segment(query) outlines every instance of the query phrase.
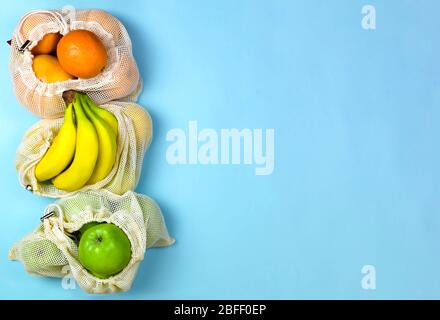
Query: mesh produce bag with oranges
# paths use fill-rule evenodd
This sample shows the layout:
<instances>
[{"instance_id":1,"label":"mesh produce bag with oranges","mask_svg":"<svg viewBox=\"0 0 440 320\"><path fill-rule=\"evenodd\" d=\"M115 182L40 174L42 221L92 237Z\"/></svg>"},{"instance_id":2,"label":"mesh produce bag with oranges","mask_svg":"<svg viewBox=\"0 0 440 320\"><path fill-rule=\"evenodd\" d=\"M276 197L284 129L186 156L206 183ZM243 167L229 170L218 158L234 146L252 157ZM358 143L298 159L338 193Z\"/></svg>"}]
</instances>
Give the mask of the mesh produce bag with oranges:
<instances>
[{"instance_id":1,"label":"mesh produce bag with oranges","mask_svg":"<svg viewBox=\"0 0 440 320\"><path fill-rule=\"evenodd\" d=\"M79 285L88 293L109 293L129 290L133 281L140 263L143 259L145 250L152 247L161 247L170 245L175 241L169 235L160 209L152 199L129 191L121 197L104 190L81 193L77 193L73 196L60 200L46 208L42 221L34 231L16 243L9 251L9 259L21 261L27 271L31 274L54 277L64 277L71 274ZM119 237L115 245L121 248L119 254L106 255L103 251L99 251L100 259L90 256L90 250L98 252L100 246L105 246L110 237Z\"/></svg>"},{"instance_id":2,"label":"mesh produce bag with oranges","mask_svg":"<svg viewBox=\"0 0 440 320\"><path fill-rule=\"evenodd\" d=\"M101 104L122 99L135 102L141 86L139 72L135 61L133 57L131 41L125 28L121 22L113 16L101 10L71 10L67 12L60 10L38 10L27 13L19 22L13 34L9 67L13 83L14 91L21 104L33 113L42 118L58 118L64 116L65 104L62 97L63 92L67 90L75 90L87 93L96 103Z\"/></svg>"}]
</instances>

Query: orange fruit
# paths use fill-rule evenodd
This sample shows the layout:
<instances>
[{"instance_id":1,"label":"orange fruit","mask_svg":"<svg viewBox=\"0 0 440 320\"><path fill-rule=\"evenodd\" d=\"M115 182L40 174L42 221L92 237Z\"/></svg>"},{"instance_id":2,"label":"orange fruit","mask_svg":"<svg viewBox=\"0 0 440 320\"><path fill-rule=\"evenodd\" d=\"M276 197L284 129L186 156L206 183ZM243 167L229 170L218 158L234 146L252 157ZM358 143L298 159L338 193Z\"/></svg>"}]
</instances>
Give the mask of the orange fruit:
<instances>
[{"instance_id":1,"label":"orange fruit","mask_svg":"<svg viewBox=\"0 0 440 320\"><path fill-rule=\"evenodd\" d=\"M92 78L98 75L105 67L108 59L107 52L103 44L95 34L86 30L74 30L65 35L59 42L57 46L57 54L60 64L64 70L73 75L85 79Z\"/></svg>"},{"instance_id":2,"label":"orange fruit","mask_svg":"<svg viewBox=\"0 0 440 320\"><path fill-rule=\"evenodd\" d=\"M58 61L56 57L49 55L37 55L33 60L33 70L37 78L44 82L49 83L58 82L67 80L74 79L74 77L66 72L61 66Z\"/></svg>"},{"instance_id":3,"label":"orange fruit","mask_svg":"<svg viewBox=\"0 0 440 320\"><path fill-rule=\"evenodd\" d=\"M122 52L119 57L119 61L114 70L113 81L114 79L114 85L110 88L106 89L106 95L112 100L119 99L125 97L129 95L135 91L139 80L139 72L132 56L128 53Z\"/></svg>"},{"instance_id":4,"label":"orange fruit","mask_svg":"<svg viewBox=\"0 0 440 320\"><path fill-rule=\"evenodd\" d=\"M31 51L33 55L46 54L51 54L56 52L57 45L62 36L60 33L48 33L43 37Z\"/></svg>"}]
</instances>

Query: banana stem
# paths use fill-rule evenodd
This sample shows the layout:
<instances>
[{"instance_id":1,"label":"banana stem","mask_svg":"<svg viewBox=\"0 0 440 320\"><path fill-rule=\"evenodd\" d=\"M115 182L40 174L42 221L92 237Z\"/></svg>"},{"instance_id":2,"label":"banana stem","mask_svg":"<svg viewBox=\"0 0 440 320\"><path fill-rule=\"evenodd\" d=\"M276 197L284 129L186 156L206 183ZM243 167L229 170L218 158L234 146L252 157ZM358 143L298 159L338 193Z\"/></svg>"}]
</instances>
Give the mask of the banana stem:
<instances>
[{"instance_id":1,"label":"banana stem","mask_svg":"<svg viewBox=\"0 0 440 320\"><path fill-rule=\"evenodd\" d=\"M62 96L66 104L67 105L72 104L75 98L75 97L78 92L74 90L68 90L64 92L63 92Z\"/></svg>"}]
</instances>

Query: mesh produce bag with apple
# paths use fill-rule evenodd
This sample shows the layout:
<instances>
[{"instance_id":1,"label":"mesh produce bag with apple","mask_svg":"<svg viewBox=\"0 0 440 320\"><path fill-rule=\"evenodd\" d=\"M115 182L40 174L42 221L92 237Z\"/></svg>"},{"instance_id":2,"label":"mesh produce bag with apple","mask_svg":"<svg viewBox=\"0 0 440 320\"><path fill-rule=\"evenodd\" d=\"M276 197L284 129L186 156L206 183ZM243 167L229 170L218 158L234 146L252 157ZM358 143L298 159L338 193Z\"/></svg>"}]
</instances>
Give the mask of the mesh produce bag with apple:
<instances>
[{"instance_id":1,"label":"mesh produce bag with apple","mask_svg":"<svg viewBox=\"0 0 440 320\"><path fill-rule=\"evenodd\" d=\"M122 23L112 15L101 10L79 10L69 7L62 10L40 10L32 11L22 17L14 31L11 43L11 51L9 65L14 91L20 103L33 113L42 118L61 118L65 109L65 104L62 97L63 92L67 90L75 90L86 92L97 104L103 104L113 100L136 101L141 88L140 76L132 52L132 45L128 34ZM62 40L71 33L80 33L79 37ZM99 68L94 74L92 68ZM84 68L88 69L91 73L84 72Z\"/></svg>"},{"instance_id":2,"label":"mesh produce bag with apple","mask_svg":"<svg viewBox=\"0 0 440 320\"><path fill-rule=\"evenodd\" d=\"M161 247L170 245L174 243L174 239L169 236L161 211L157 204L151 198L130 191L121 196L113 194L104 190L77 193L73 196L59 200L46 208L42 221L34 231L13 245L9 252L9 259L21 261L29 274L53 277L64 277L71 274L82 289L89 293L111 293L129 290L134 279L140 263L144 259L145 250L152 247ZM101 226L111 226L120 231L124 238L128 238L128 252L118 252L122 249L108 249L118 245L119 239L110 239L107 233L94 243L86 243L90 237L98 234ZM128 254L127 262L114 274L102 275L93 275L92 265L114 264L118 256ZM86 245L93 247L95 256L84 250ZM101 255L99 246L108 252L108 256ZM83 261L91 263L91 267L85 268ZM104 223L96 226L95 223Z\"/></svg>"},{"instance_id":3,"label":"mesh produce bag with apple","mask_svg":"<svg viewBox=\"0 0 440 320\"><path fill-rule=\"evenodd\" d=\"M113 193L121 195L127 191L134 190L139 180L144 155L152 139L152 122L148 113L141 107L135 103L123 102L113 102L94 108L111 116L114 120L114 143L106 148L106 137L102 137L103 132L96 130L90 119L85 116L81 118L80 112L84 113L87 102L94 102L84 94L76 93L76 97L82 97L69 104L64 118L56 119L41 119L26 132L18 149L15 162L19 177L19 182L23 187L37 195L55 198L67 197L78 191L105 189ZM107 164L106 172L101 172L101 177L96 179L92 178ZM107 133L112 129L102 117L99 124L106 122ZM70 136L66 134L69 124L73 132ZM60 170L50 176L52 170ZM46 161L49 157L53 158L51 162ZM43 161L46 168L41 170ZM111 152L104 153L111 147ZM110 161L104 162L111 157Z\"/></svg>"}]
</instances>

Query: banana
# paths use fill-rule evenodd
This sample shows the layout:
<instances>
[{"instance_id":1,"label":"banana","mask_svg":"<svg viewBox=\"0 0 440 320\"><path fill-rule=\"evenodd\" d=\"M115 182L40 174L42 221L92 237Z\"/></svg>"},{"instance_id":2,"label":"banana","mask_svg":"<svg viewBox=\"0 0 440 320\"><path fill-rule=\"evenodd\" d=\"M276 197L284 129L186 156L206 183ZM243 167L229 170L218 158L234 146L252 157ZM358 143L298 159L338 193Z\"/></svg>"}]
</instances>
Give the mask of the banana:
<instances>
[{"instance_id":1,"label":"banana","mask_svg":"<svg viewBox=\"0 0 440 320\"><path fill-rule=\"evenodd\" d=\"M110 112L105 109L100 107L89 97L87 95L83 95L83 101L87 102L92 111L101 118L108 123L115 134L116 137L118 134L118 121L116 117Z\"/></svg>"},{"instance_id":2,"label":"banana","mask_svg":"<svg viewBox=\"0 0 440 320\"><path fill-rule=\"evenodd\" d=\"M61 173L64 169L68 167L74 157L76 142L76 129L74 119L74 111L71 103L66 109L63 123L57 135L54 139L52 144L35 168L35 177L40 182L51 179Z\"/></svg>"},{"instance_id":3,"label":"banana","mask_svg":"<svg viewBox=\"0 0 440 320\"><path fill-rule=\"evenodd\" d=\"M73 102L77 123L77 135L75 156L70 166L62 173L53 179L52 180L52 184L59 189L67 191L75 191L83 187L89 180L93 173L97 160L99 147L98 136L93 124L87 117L78 99L78 95L76 95Z\"/></svg>"},{"instance_id":4,"label":"banana","mask_svg":"<svg viewBox=\"0 0 440 320\"><path fill-rule=\"evenodd\" d=\"M99 144L99 154L94 171L87 184L94 184L104 179L109 174L113 167L116 159L117 147L117 137L109 124L103 119L93 112L90 102L91 101L85 94L78 94L78 97L83 108L87 116L93 124L97 132Z\"/></svg>"}]
</instances>

